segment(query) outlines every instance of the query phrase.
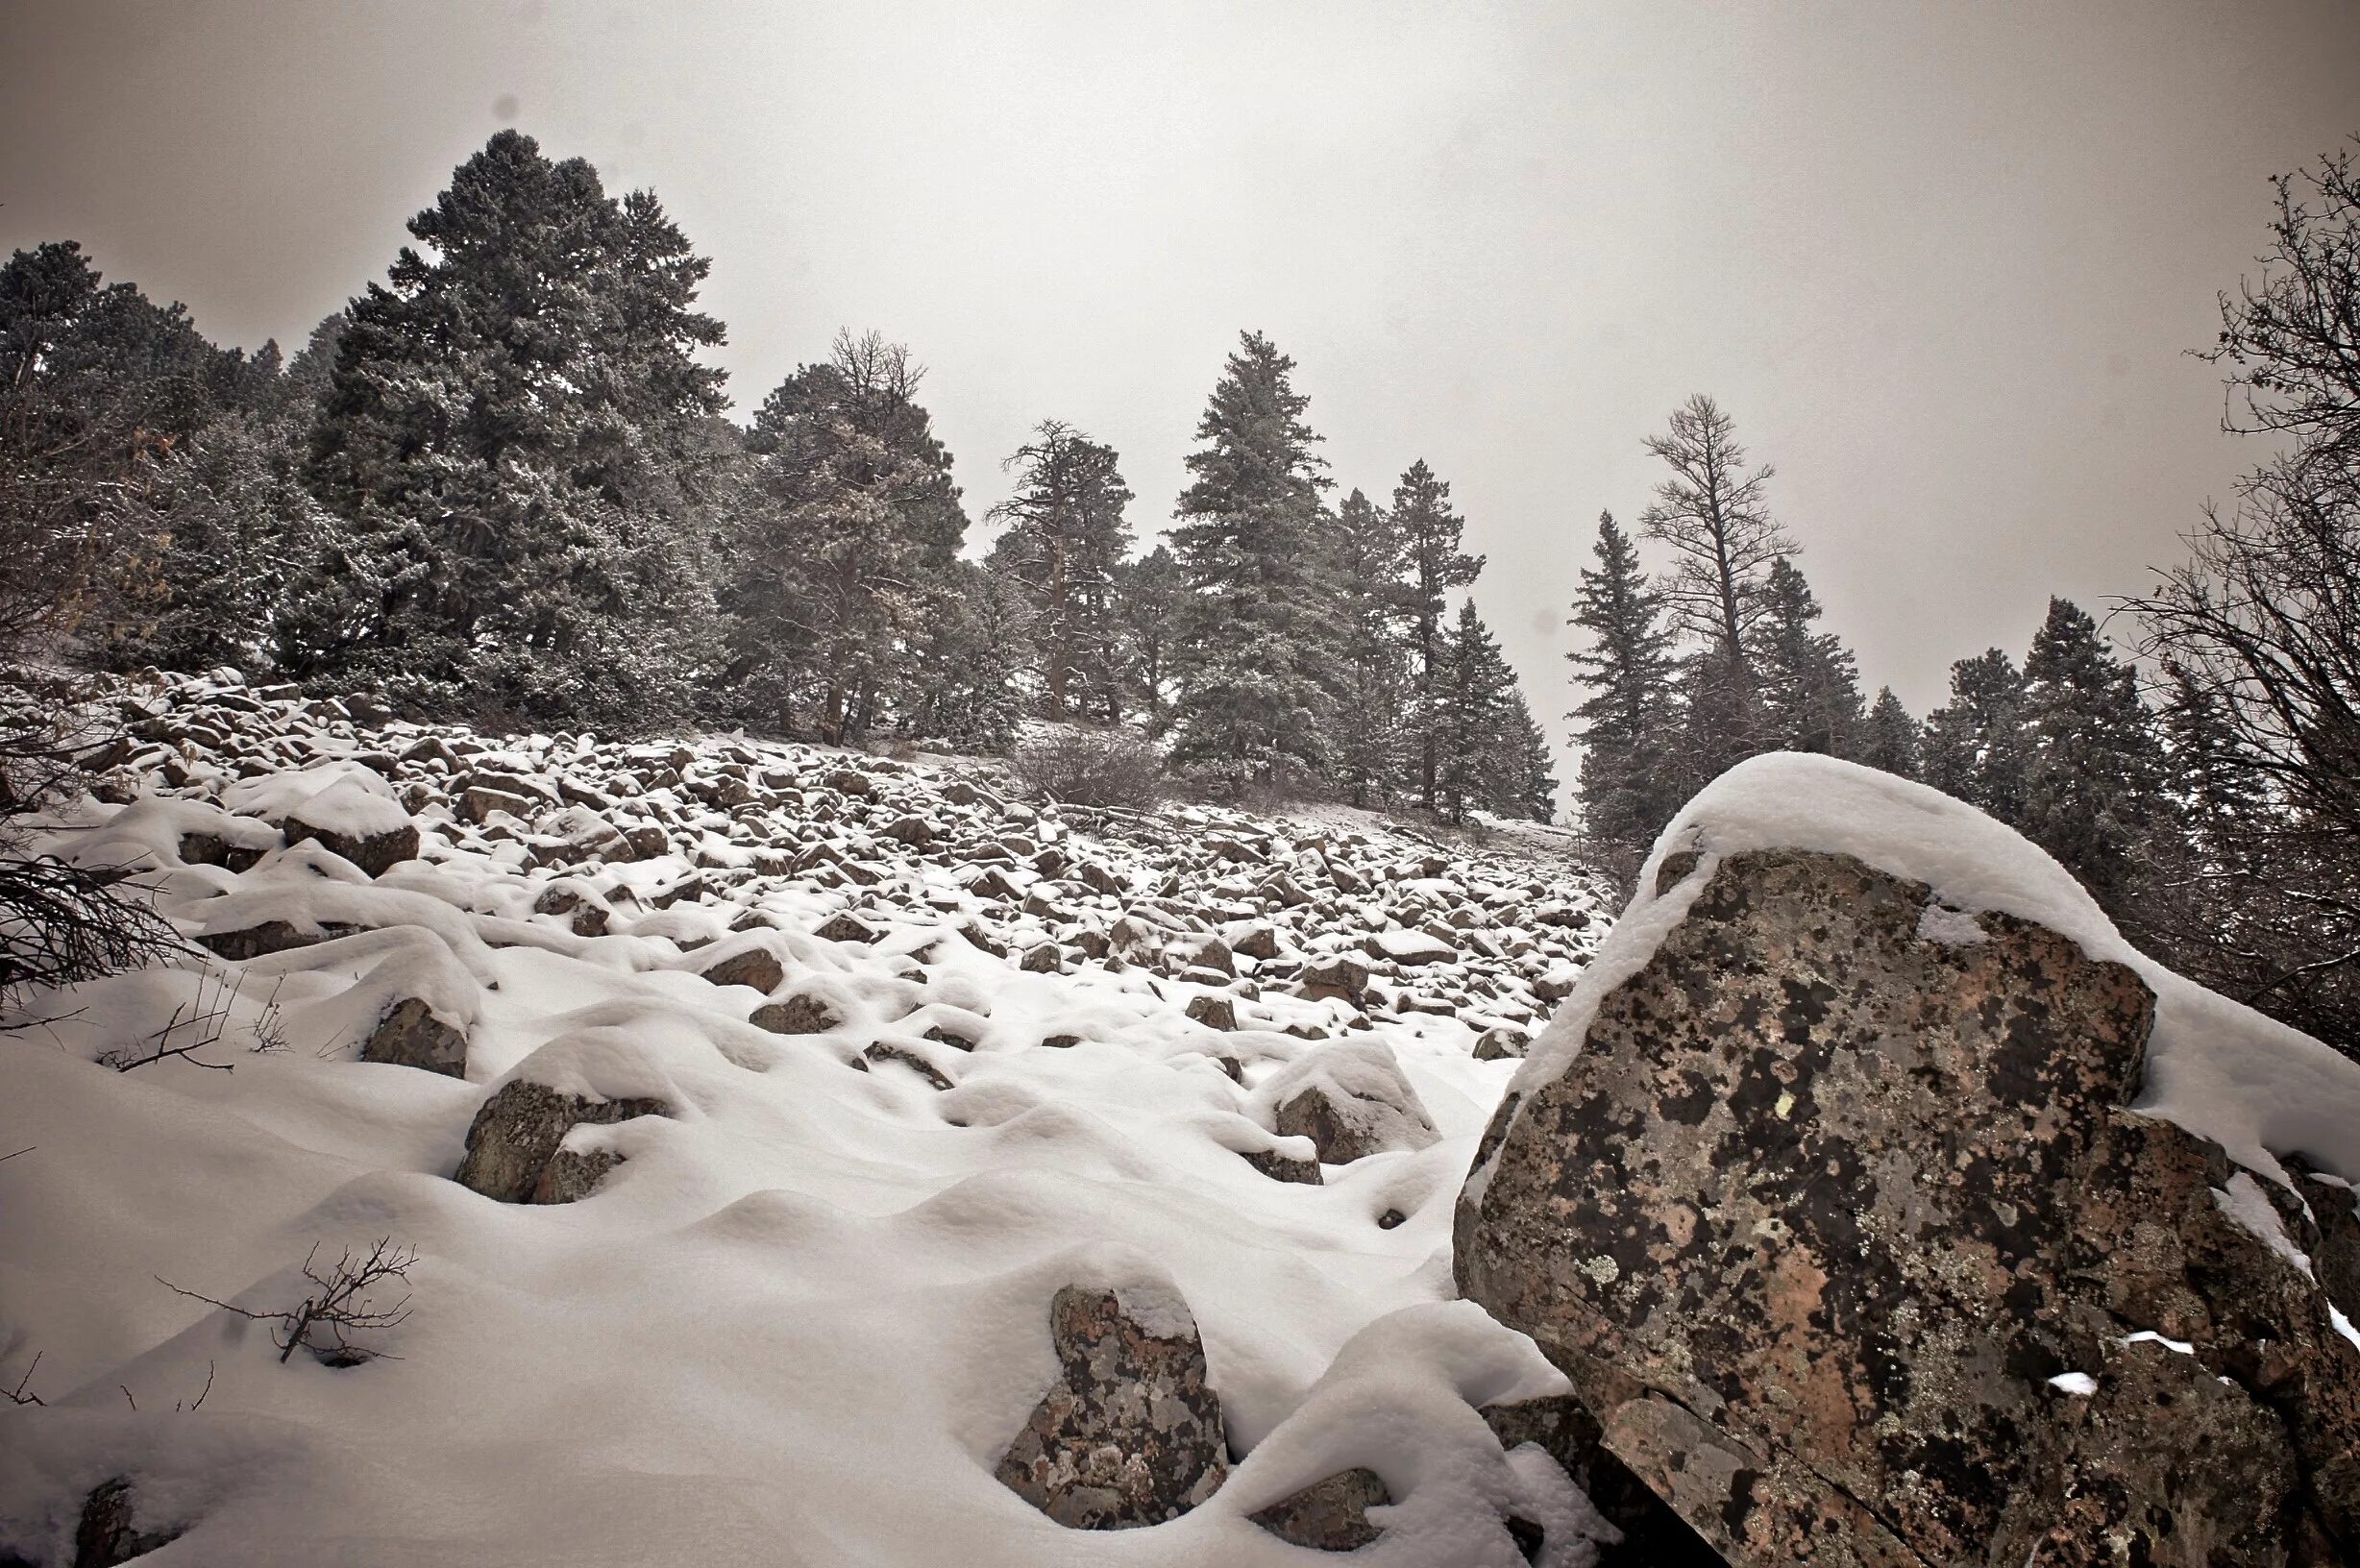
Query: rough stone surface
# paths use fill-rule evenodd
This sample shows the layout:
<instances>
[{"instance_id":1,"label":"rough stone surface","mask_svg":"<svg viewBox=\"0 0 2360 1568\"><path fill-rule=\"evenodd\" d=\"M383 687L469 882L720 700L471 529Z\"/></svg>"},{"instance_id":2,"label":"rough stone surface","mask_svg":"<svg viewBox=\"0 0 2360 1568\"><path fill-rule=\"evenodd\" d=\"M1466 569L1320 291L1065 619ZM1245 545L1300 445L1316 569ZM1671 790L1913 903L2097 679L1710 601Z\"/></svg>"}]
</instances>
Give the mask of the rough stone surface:
<instances>
[{"instance_id":1,"label":"rough stone surface","mask_svg":"<svg viewBox=\"0 0 2360 1568\"><path fill-rule=\"evenodd\" d=\"M1580 1400L1569 1396L1552 1396L1484 1408L1479 1411L1506 1451L1530 1442L1548 1452L1605 1519L1623 1533L1621 1543L1601 1548L1599 1568L1722 1568L1723 1558L1621 1460L1604 1447L1599 1421Z\"/></svg>"},{"instance_id":2,"label":"rough stone surface","mask_svg":"<svg viewBox=\"0 0 2360 1568\"><path fill-rule=\"evenodd\" d=\"M355 836L303 822L299 815L289 815L283 823L283 833L289 845L311 839L373 877L381 876L392 866L417 857L420 841L415 824L409 823L373 835Z\"/></svg>"},{"instance_id":3,"label":"rough stone surface","mask_svg":"<svg viewBox=\"0 0 2360 1568\"><path fill-rule=\"evenodd\" d=\"M776 956L766 949L756 947L748 949L722 960L701 971L702 978L717 986L743 985L766 994L784 982L785 968Z\"/></svg>"},{"instance_id":4,"label":"rough stone surface","mask_svg":"<svg viewBox=\"0 0 2360 1568\"><path fill-rule=\"evenodd\" d=\"M178 1530L140 1530L135 1519L136 1495L129 1479L117 1477L102 1483L89 1493L76 1527L73 1568L113 1568L162 1548L181 1533Z\"/></svg>"},{"instance_id":5,"label":"rough stone surface","mask_svg":"<svg viewBox=\"0 0 2360 1568\"><path fill-rule=\"evenodd\" d=\"M2233 1220L2216 1196L2241 1175L2211 1143L2123 1109L2136 1091L2153 1003L2136 975L2035 924L1984 913L1978 941L1920 937L1930 890L1840 856L1778 849L1728 857L1642 970L1603 999L1580 1053L1555 1082L1507 1100L1485 1136L1457 1218L1456 1262L1462 1289L1550 1353L1601 1423L1601 1442L1734 1564L2274 1563L2305 1536L2360 1548L2360 1354L2334 1333L2323 1295L2281 1252ZM2145 1330L2193 1344L2193 1356L2125 1361L2122 1342ZM2071 1482L2074 1529L2121 1556L2071 1557L2053 1537ZM2086 1403L2048 1381L2068 1371L2102 1379Z\"/></svg>"},{"instance_id":6,"label":"rough stone surface","mask_svg":"<svg viewBox=\"0 0 2360 1568\"><path fill-rule=\"evenodd\" d=\"M1324 1479L1247 1516L1254 1524L1293 1545L1323 1552L1349 1552L1375 1541L1383 1531L1366 1518L1368 1507L1389 1505L1393 1501L1382 1478L1369 1469L1356 1467Z\"/></svg>"},{"instance_id":7,"label":"rough stone surface","mask_svg":"<svg viewBox=\"0 0 2360 1568\"><path fill-rule=\"evenodd\" d=\"M880 1041L865 1046L861 1059L870 1063L897 1063L914 1071L937 1091L946 1091L953 1087L951 1080L931 1063L914 1051L889 1042Z\"/></svg>"},{"instance_id":8,"label":"rough stone surface","mask_svg":"<svg viewBox=\"0 0 2360 1568\"><path fill-rule=\"evenodd\" d=\"M465 1077L467 1063L467 1041L464 1033L434 1015L423 1000L404 997L385 1013L360 1048L362 1061L405 1066L455 1077Z\"/></svg>"},{"instance_id":9,"label":"rough stone surface","mask_svg":"<svg viewBox=\"0 0 2360 1568\"><path fill-rule=\"evenodd\" d=\"M1326 1046L1299 1060L1296 1070L1312 1069L1299 1089L1288 1089L1273 1109L1272 1130L1279 1136L1310 1138L1324 1164L1344 1164L1380 1151L1430 1147L1440 1136L1388 1048L1368 1041L1349 1041Z\"/></svg>"},{"instance_id":10,"label":"rough stone surface","mask_svg":"<svg viewBox=\"0 0 2360 1568\"><path fill-rule=\"evenodd\" d=\"M668 1115L669 1108L660 1100L646 1098L595 1100L555 1090L544 1085L521 1079L509 1082L486 1101L471 1124L466 1140L466 1153L453 1179L471 1189L502 1202L530 1203L567 1133L578 1123L610 1124L639 1116Z\"/></svg>"},{"instance_id":11,"label":"rough stone surface","mask_svg":"<svg viewBox=\"0 0 2360 1568\"><path fill-rule=\"evenodd\" d=\"M606 1174L625 1162L621 1155L611 1150L576 1151L560 1147L551 1155L527 1201L537 1206L574 1203L589 1196Z\"/></svg>"},{"instance_id":12,"label":"rough stone surface","mask_svg":"<svg viewBox=\"0 0 2360 1568\"><path fill-rule=\"evenodd\" d=\"M357 930L356 926L324 922L317 931L304 931L285 921L270 920L249 927L215 933L199 934L193 939L222 958L240 961L323 943Z\"/></svg>"},{"instance_id":13,"label":"rough stone surface","mask_svg":"<svg viewBox=\"0 0 2360 1568\"><path fill-rule=\"evenodd\" d=\"M777 1002L766 1004L756 1009L749 1019L756 1026L776 1034L795 1035L825 1033L839 1026L842 1020L828 1005L818 997L807 993L797 993Z\"/></svg>"},{"instance_id":14,"label":"rough stone surface","mask_svg":"<svg viewBox=\"0 0 2360 1568\"><path fill-rule=\"evenodd\" d=\"M1177 1517L1209 1498L1227 1477L1226 1444L1218 1397L1208 1384L1203 1346L1193 1327L1173 1338L1154 1335L1126 1314L1116 1291L1067 1286L1050 1302L1049 1328L1061 1371L996 1468L999 1480L1052 1519L1070 1528L1108 1530L1152 1525Z\"/></svg>"},{"instance_id":15,"label":"rough stone surface","mask_svg":"<svg viewBox=\"0 0 2360 1568\"><path fill-rule=\"evenodd\" d=\"M1252 1167L1273 1180L1307 1185L1323 1185L1324 1179L1320 1164L1316 1159L1307 1160L1292 1157L1278 1149L1244 1152L1241 1157Z\"/></svg>"},{"instance_id":16,"label":"rough stone surface","mask_svg":"<svg viewBox=\"0 0 2360 1568\"><path fill-rule=\"evenodd\" d=\"M1216 1030L1232 1031L1237 1028L1234 1003L1230 997L1206 994L1192 998L1186 1009L1186 1017Z\"/></svg>"}]
</instances>

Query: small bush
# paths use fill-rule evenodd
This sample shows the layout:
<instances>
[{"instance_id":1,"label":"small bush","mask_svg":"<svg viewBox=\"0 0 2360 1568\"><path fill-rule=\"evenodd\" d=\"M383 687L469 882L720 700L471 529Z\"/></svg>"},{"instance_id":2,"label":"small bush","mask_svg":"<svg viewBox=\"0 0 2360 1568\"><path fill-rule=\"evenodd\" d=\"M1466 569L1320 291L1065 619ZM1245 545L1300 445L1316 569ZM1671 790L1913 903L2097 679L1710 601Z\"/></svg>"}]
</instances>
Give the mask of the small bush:
<instances>
[{"instance_id":1,"label":"small bush","mask_svg":"<svg viewBox=\"0 0 2360 1568\"><path fill-rule=\"evenodd\" d=\"M1060 729L1032 738L1018 747L1011 763L1017 778L1031 790L1060 803L1133 809L1150 808L1162 796L1164 785L1161 758L1152 744L1135 734L1118 730Z\"/></svg>"}]
</instances>

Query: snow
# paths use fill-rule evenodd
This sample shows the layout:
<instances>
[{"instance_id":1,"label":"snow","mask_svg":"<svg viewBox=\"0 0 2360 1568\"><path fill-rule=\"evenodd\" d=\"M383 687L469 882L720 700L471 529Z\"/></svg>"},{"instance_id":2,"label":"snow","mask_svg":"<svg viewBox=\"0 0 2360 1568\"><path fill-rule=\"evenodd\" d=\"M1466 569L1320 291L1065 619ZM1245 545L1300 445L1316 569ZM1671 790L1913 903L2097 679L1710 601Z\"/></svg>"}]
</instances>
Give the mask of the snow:
<instances>
[{"instance_id":1,"label":"snow","mask_svg":"<svg viewBox=\"0 0 2360 1568\"><path fill-rule=\"evenodd\" d=\"M669 853L570 879L430 803L415 812L422 853L379 878L256 826L326 801L353 824L396 802L384 778L353 762L238 780L193 758L191 796L84 808L60 845L144 865L161 909L196 934L281 921L327 940L232 967L204 956L31 1000L47 1027L0 1036L0 1150L32 1149L0 1165L0 1372L48 1404L0 1408L0 1549L49 1559L93 1484L135 1473L145 1524L191 1524L189 1560L417 1564L652 1562L1275 1565L1310 1560L1245 1516L1353 1463L1378 1471L1395 1499L1357 1563L1520 1568L1504 1512L1546 1525L1554 1568L1582 1568L1607 1527L1538 1450L1503 1454L1477 1407L1565 1390L1531 1342L1451 1297L1451 1203L1511 1064L1472 1062L1473 1019L1379 1014L1366 1031L1322 1043L1280 1032L1348 1013L1272 984L1231 990L1243 1028L1224 1034L1182 1016L1198 988L1144 967L1026 973L959 934L988 902L961 892L976 868L921 866L878 891L759 877L729 901L649 909L653 894L701 874L686 825ZM1157 1528L1076 1537L1000 1486L992 1468L1054 1374L1046 1309L1066 1284L1110 1287L1151 1333L1197 1326L1239 1464L1208 1504ZM598 1098L655 1097L669 1115L575 1130L567 1144L624 1156L588 1199L557 1208L499 1205L449 1180L485 1094L518 1077ZM271 1311L301 1299L301 1263L384 1237L415 1247L406 1320L375 1339L388 1356L344 1370L277 1354L268 1330L157 1283ZM1307 1081L1415 1092L1436 1124L1312 1186L1270 1180L1239 1152L1310 1146L1271 1132L1271 1093ZM466 1079L355 1061L355 1043L402 996L470 1032ZM235 973L215 1039L196 1055L118 1074L96 1058L153 1033ZM824 997L840 1021L823 1035L775 1036L748 1021L754 1007L798 992ZM180 838L222 827L263 859L242 874L179 862ZM533 905L561 882L612 908L610 934L581 937ZM750 946L777 955L787 976L769 997L700 976ZM1192 949L1233 919L1211 888L1190 887L1171 940ZM1154 887L1122 849L1044 818L1026 830L1105 859L1119 879ZM873 1042L931 1062L954 1086L939 1093L903 1066L854 1067ZM848 907L881 933L873 946L808 934ZM558 745L517 739L503 763L553 777ZM774 747L763 765L809 770L801 748ZM973 1041L972 1052L924 1038L936 1026Z\"/></svg>"},{"instance_id":2,"label":"snow","mask_svg":"<svg viewBox=\"0 0 2360 1568\"><path fill-rule=\"evenodd\" d=\"M2074 1371L2054 1375L2048 1380L2049 1385L2070 1395L2077 1397L2087 1397L2095 1394L2099 1386L2093 1375L2083 1372Z\"/></svg>"},{"instance_id":3,"label":"snow","mask_svg":"<svg viewBox=\"0 0 2360 1568\"><path fill-rule=\"evenodd\" d=\"M1777 846L1842 853L1932 889L1928 918L1954 934L1954 913L1997 912L2038 922L2073 939L2090 955L2131 967L2156 994L2156 1016L2136 1109L2214 1139L2240 1164L2285 1183L2275 1152L2299 1152L2348 1180L2360 1180L2360 1067L2315 1040L2178 976L2130 946L2069 873L2023 837L1983 814L1929 787L1831 758L1777 752L1744 761L1699 793L1661 834L1639 878L1638 893L1519 1070L1512 1088L1528 1091L1559 1076L1575 1054L1602 997L1645 966L1662 938L1680 922L1722 855ZM1653 892L1658 868L1670 853L1700 851L1700 867L1659 896Z\"/></svg>"}]
</instances>

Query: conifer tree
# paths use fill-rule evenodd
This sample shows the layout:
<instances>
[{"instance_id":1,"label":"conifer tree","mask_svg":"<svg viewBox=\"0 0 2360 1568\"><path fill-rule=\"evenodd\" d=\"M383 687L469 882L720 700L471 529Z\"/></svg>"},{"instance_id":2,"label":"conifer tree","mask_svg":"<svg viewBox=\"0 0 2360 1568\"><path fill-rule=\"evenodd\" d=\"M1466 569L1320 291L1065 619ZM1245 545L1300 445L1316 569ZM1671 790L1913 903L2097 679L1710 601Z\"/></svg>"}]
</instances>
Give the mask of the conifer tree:
<instances>
[{"instance_id":1,"label":"conifer tree","mask_svg":"<svg viewBox=\"0 0 2360 1568\"><path fill-rule=\"evenodd\" d=\"M421 249L404 248L381 283L352 302L311 448L314 491L348 522L370 563L346 616L350 662L395 676L421 693L626 721L661 715L682 698L674 639L711 623L709 587L694 567L704 521L682 473L701 427L722 409L721 375L693 356L723 340L720 323L691 308L707 268L649 193L610 200L586 160L549 161L529 137L505 130L454 173L452 186L408 225Z\"/></svg>"},{"instance_id":2,"label":"conifer tree","mask_svg":"<svg viewBox=\"0 0 2360 1568\"><path fill-rule=\"evenodd\" d=\"M1132 496L1122 480L1116 453L1060 421L1047 420L1004 465L1018 472L1017 490L989 515L1004 527L990 555L992 566L1023 593L1030 605L1032 661L1045 717L1060 720L1074 716L1111 724L1119 719L1123 699L1115 600L1117 577L1130 546L1130 531L1122 513Z\"/></svg>"},{"instance_id":3,"label":"conifer tree","mask_svg":"<svg viewBox=\"0 0 2360 1568\"><path fill-rule=\"evenodd\" d=\"M1405 544L1390 515L1355 488L1337 510L1332 537L1339 623L1343 632L1344 693L1333 772L1338 787L1354 806L1385 804L1405 772L1405 714L1409 698L1411 660L1404 631L1409 619Z\"/></svg>"},{"instance_id":4,"label":"conifer tree","mask_svg":"<svg viewBox=\"0 0 2360 1568\"><path fill-rule=\"evenodd\" d=\"M2025 712L2024 680L2006 653L1994 648L1974 658L1953 663L1950 702L1929 715L1923 733L1924 781L2013 826L2024 822L2029 743Z\"/></svg>"},{"instance_id":5,"label":"conifer tree","mask_svg":"<svg viewBox=\"0 0 2360 1568\"><path fill-rule=\"evenodd\" d=\"M966 525L949 461L915 395L923 374L899 345L840 333L830 361L797 369L761 405L748 440L754 466L733 547L737 559L724 600L733 617L731 673L749 717L790 733L809 733L833 746L859 741L912 699L912 650L934 588L950 570Z\"/></svg>"},{"instance_id":6,"label":"conifer tree","mask_svg":"<svg viewBox=\"0 0 2360 1568\"><path fill-rule=\"evenodd\" d=\"M1507 715L1502 722L1493 805L1497 811L1546 823L1556 815L1557 779L1546 735L1534 718L1520 689L1511 687Z\"/></svg>"},{"instance_id":7,"label":"conifer tree","mask_svg":"<svg viewBox=\"0 0 2360 1568\"><path fill-rule=\"evenodd\" d=\"M2024 668L2024 714L2030 741L2021 829L2076 875L2109 913L2125 908L2140 878L2135 848L2162 804L2162 756L2151 715L2141 698L2134 670L2107 648L2093 618L2066 600L2052 599L2048 618L2034 639Z\"/></svg>"},{"instance_id":8,"label":"conifer tree","mask_svg":"<svg viewBox=\"0 0 2360 1568\"><path fill-rule=\"evenodd\" d=\"M1343 682L1332 596L1321 578L1324 465L1311 451L1317 438L1302 420L1308 400L1291 385L1294 363L1260 333L1246 332L1230 357L1196 430L1202 446L1186 459L1194 480L1179 500L1170 537L1190 592L1171 663L1177 691L1171 762L1199 771L1216 788L1234 796L1250 787L1296 789L1323 776L1331 766L1338 701Z\"/></svg>"},{"instance_id":9,"label":"conifer tree","mask_svg":"<svg viewBox=\"0 0 2360 1568\"><path fill-rule=\"evenodd\" d=\"M1121 640L1125 711L1137 710L1154 734L1162 735L1168 723L1173 662L1188 593L1184 572L1168 546L1159 543L1154 550L1121 567L1118 580L1117 613Z\"/></svg>"},{"instance_id":10,"label":"conifer tree","mask_svg":"<svg viewBox=\"0 0 2360 1568\"><path fill-rule=\"evenodd\" d=\"M1923 775L1921 727L1889 686L1881 688L1864 722L1856 759L1864 764L1911 780Z\"/></svg>"},{"instance_id":11,"label":"conifer tree","mask_svg":"<svg viewBox=\"0 0 2360 1568\"><path fill-rule=\"evenodd\" d=\"M1570 623L1590 634L1590 648L1566 654L1580 699L1572 714L1583 751L1577 788L1585 830L1602 845L1629 855L1644 849L1680 803L1670 749L1681 727L1670 630L1664 624L1664 594L1646 577L1631 539L1609 512L1601 514L1594 551L1598 565L1583 569Z\"/></svg>"},{"instance_id":12,"label":"conifer tree","mask_svg":"<svg viewBox=\"0 0 2360 1568\"><path fill-rule=\"evenodd\" d=\"M1754 632L1753 665L1757 672L1766 744L1782 749L1850 757L1857 747L1863 717L1856 659L1835 635L1814 629L1822 611L1802 572L1787 557L1779 557L1771 562L1763 596L1763 614Z\"/></svg>"},{"instance_id":13,"label":"conifer tree","mask_svg":"<svg viewBox=\"0 0 2360 1568\"><path fill-rule=\"evenodd\" d=\"M895 725L902 735L959 752L982 754L1003 753L1013 743L1024 708L1020 679L1033 656L1029 639L1035 613L1025 587L983 564L956 559L930 580L911 650L909 676Z\"/></svg>"},{"instance_id":14,"label":"conifer tree","mask_svg":"<svg viewBox=\"0 0 2360 1568\"><path fill-rule=\"evenodd\" d=\"M1516 678L1471 599L1463 601L1455 624L1446 627L1436 651L1436 674L1431 712L1433 734L1437 744L1437 812L1446 822L1463 822L1470 809L1515 805L1526 780L1517 776L1523 758L1514 754L1511 730Z\"/></svg>"},{"instance_id":15,"label":"conifer tree","mask_svg":"<svg viewBox=\"0 0 2360 1568\"><path fill-rule=\"evenodd\" d=\"M1462 551L1464 521L1450 505L1450 489L1420 458L1404 473L1393 493L1389 516L1404 554L1410 662L1414 687L1409 719L1416 747L1416 790L1427 809L1439 809L1438 769L1441 744L1438 683L1439 666L1447 634L1447 598L1452 591L1474 583L1485 558Z\"/></svg>"}]
</instances>

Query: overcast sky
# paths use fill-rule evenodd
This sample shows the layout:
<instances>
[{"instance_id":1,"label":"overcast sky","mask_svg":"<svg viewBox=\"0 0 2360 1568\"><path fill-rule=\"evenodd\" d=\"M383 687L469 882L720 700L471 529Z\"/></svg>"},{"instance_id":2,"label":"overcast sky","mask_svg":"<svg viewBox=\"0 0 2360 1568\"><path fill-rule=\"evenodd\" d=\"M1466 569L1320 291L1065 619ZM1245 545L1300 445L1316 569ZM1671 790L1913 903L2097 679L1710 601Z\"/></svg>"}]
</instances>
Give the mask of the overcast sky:
<instances>
[{"instance_id":1,"label":"overcast sky","mask_svg":"<svg viewBox=\"0 0 2360 1568\"><path fill-rule=\"evenodd\" d=\"M217 342L288 345L382 269L455 164L505 124L595 163L613 189L652 186L714 267L703 303L729 325L725 363L742 413L843 326L882 329L932 367L925 393L977 518L1006 488L998 462L1043 416L1067 418L1120 451L1143 535L1166 524L1205 397L1241 328L1263 330L1294 357L1337 479L1381 498L1419 455L1449 481L1489 567L1473 590L1561 742L1566 604L1603 506L1635 519L1656 478L1639 444L1690 391L1711 391L1780 475L1771 493L1834 625L1918 713L1943 697L1949 663L1997 642L2019 655L2054 592L2087 604L2134 589L2252 453L2218 432L2218 375L2189 356L2265 238L2267 181L2360 132L2360 6L2345 0L1695 5L744 5L6 1L0 4L0 249L76 237L109 275L186 304Z\"/></svg>"}]
</instances>

